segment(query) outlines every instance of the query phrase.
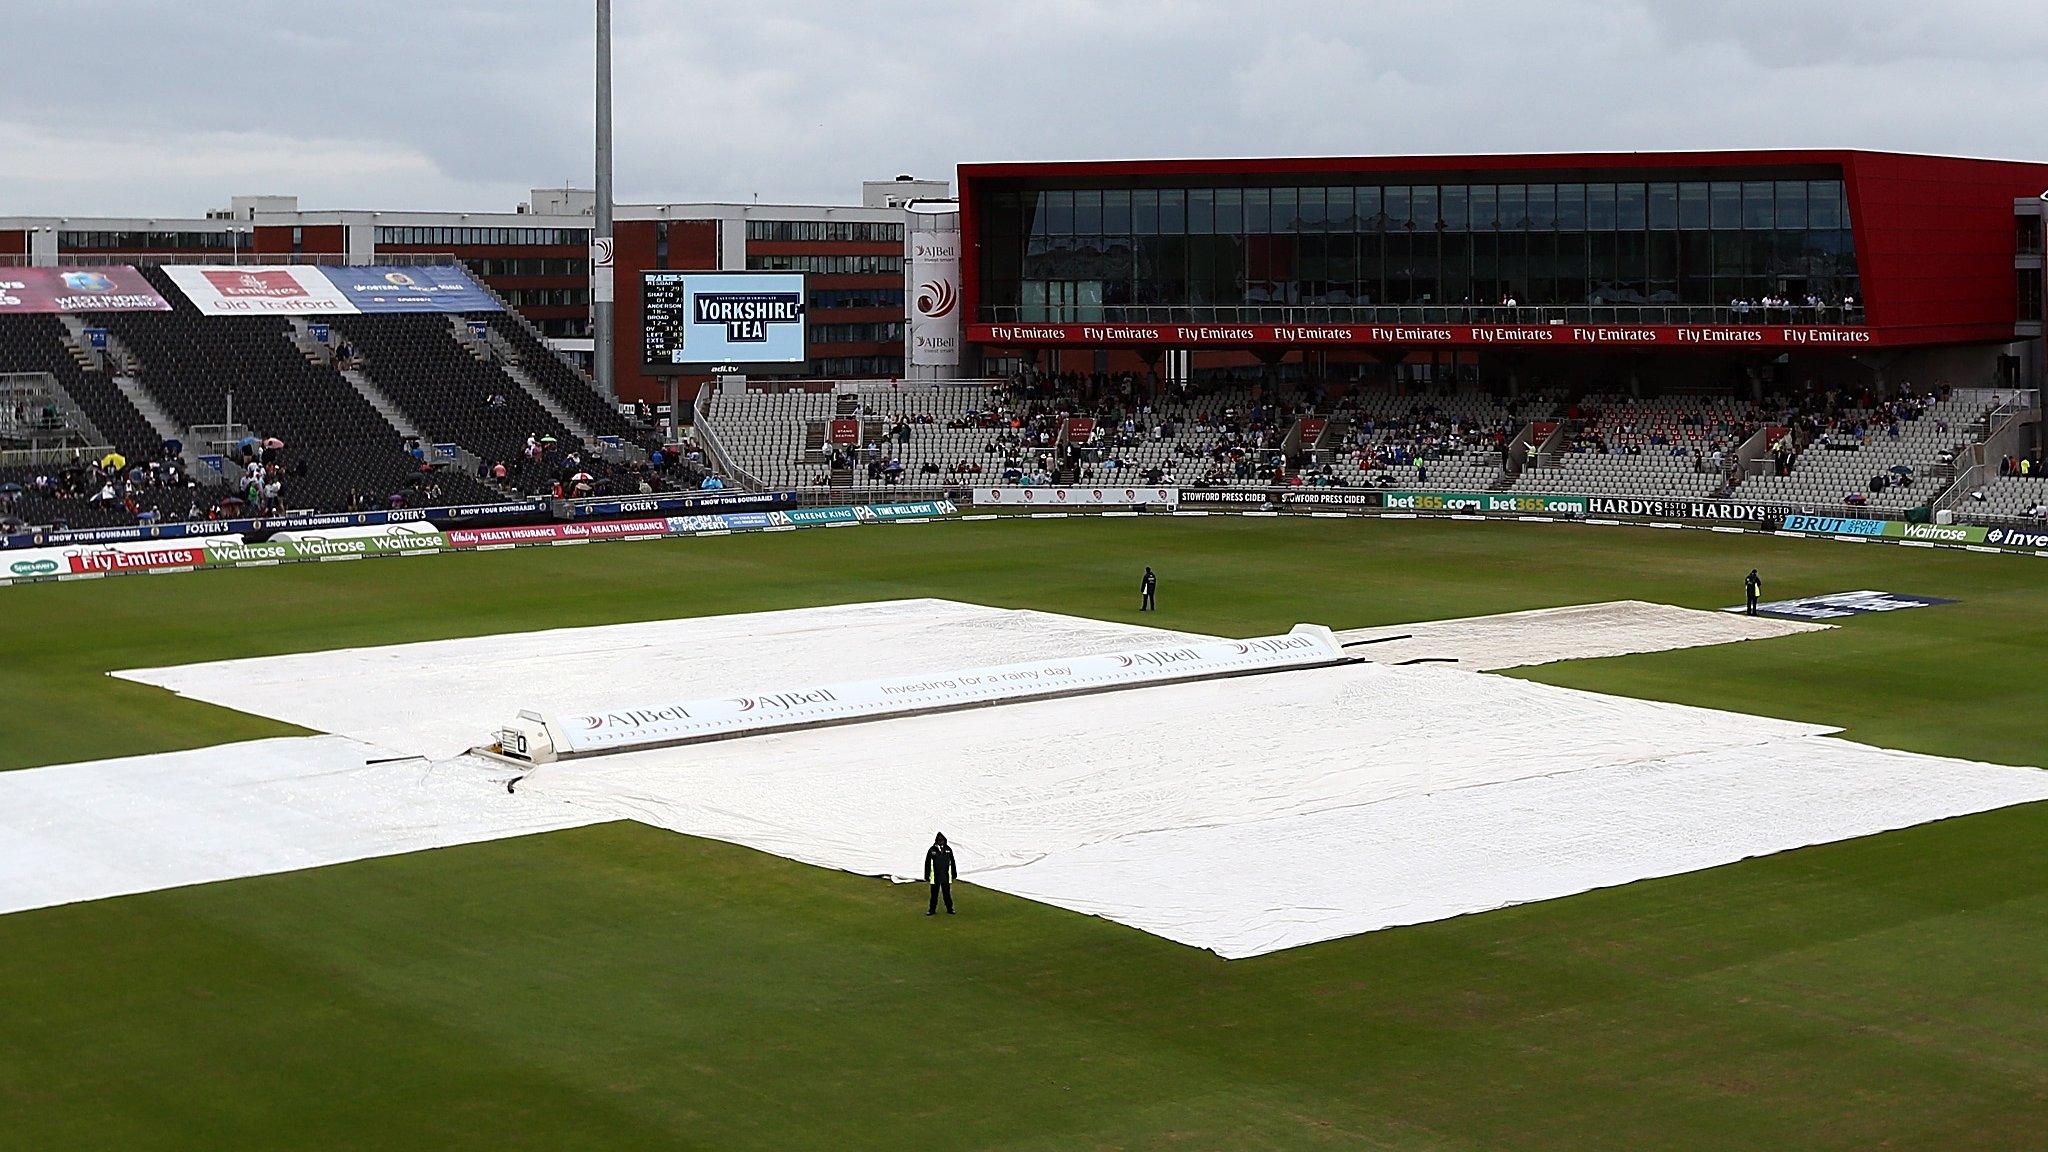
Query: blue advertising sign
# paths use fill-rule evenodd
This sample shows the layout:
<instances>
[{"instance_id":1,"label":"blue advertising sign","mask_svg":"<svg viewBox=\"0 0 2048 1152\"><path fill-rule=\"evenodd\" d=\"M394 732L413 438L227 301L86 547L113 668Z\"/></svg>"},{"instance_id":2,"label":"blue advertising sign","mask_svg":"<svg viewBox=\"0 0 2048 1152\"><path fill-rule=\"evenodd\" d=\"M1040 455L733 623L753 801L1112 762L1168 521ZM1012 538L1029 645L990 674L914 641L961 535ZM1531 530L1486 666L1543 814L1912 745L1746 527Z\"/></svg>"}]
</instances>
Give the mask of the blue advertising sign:
<instances>
[{"instance_id":1,"label":"blue advertising sign","mask_svg":"<svg viewBox=\"0 0 2048 1152\"><path fill-rule=\"evenodd\" d=\"M487 321L479 320L471 320L466 323L472 338L481 342L487 342L490 327Z\"/></svg>"},{"instance_id":2,"label":"blue advertising sign","mask_svg":"<svg viewBox=\"0 0 2048 1152\"><path fill-rule=\"evenodd\" d=\"M437 460L446 461L453 461L459 458L459 445L455 443L434 443L432 447L432 457Z\"/></svg>"},{"instance_id":3,"label":"blue advertising sign","mask_svg":"<svg viewBox=\"0 0 2048 1152\"><path fill-rule=\"evenodd\" d=\"M1857 519L1803 515L1788 515L1782 523L1786 531L1869 537L1882 537L1886 535L1886 521L1873 519Z\"/></svg>"},{"instance_id":4,"label":"blue advertising sign","mask_svg":"<svg viewBox=\"0 0 2048 1152\"><path fill-rule=\"evenodd\" d=\"M502 311L496 299L477 285L460 265L439 265L407 267L372 265L360 267L321 267L321 271L345 300L361 313L408 313L431 312L458 313Z\"/></svg>"},{"instance_id":5,"label":"blue advertising sign","mask_svg":"<svg viewBox=\"0 0 2048 1152\"><path fill-rule=\"evenodd\" d=\"M89 327L84 330L90 347L95 350L104 351L108 346L108 333L105 328Z\"/></svg>"},{"instance_id":6,"label":"blue advertising sign","mask_svg":"<svg viewBox=\"0 0 2048 1152\"><path fill-rule=\"evenodd\" d=\"M805 277L800 273L770 272L692 272L658 270L643 272L642 295L643 366L655 372L798 372L807 358Z\"/></svg>"},{"instance_id":7,"label":"blue advertising sign","mask_svg":"<svg viewBox=\"0 0 2048 1152\"><path fill-rule=\"evenodd\" d=\"M220 454L205 454L197 457L201 464L209 468L217 475L224 474L224 457Z\"/></svg>"},{"instance_id":8,"label":"blue advertising sign","mask_svg":"<svg viewBox=\"0 0 2048 1152\"><path fill-rule=\"evenodd\" d=\"M666 495L622 498L594 497L571 501L570 514L576 519L622 516L654 512L674 512L716 509L745 510L773 509L791 507L797 502L793 491L755 493L733 492L710 495Z\"/></svg>"},{"instance_id":9,"label":"blue advertising sign","mask_svg":"<svg viewBox=\"0 0 2048 1152\"><path fill-rule=\"evenodd\" d=\"M331 334L331 325L324 323L308 323L308 329L309 335L314 342L324 345L330 342Z\"/></svg>"}]
</instances>

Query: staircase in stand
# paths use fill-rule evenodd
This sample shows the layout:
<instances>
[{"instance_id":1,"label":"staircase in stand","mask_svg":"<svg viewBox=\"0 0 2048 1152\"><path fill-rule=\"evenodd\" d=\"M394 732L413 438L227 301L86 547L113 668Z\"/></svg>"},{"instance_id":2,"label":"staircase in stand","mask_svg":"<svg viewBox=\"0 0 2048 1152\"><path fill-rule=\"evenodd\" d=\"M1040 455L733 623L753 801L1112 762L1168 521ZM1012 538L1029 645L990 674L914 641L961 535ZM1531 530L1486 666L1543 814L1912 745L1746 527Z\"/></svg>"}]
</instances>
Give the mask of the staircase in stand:
<instances>
[{"instance_id":1,"label":"staircase in stand","mask_svg":"<svg viewBox=\"0 0 2048 1152\"><path fill-rule=\"evenodd\" d=\"M334 348L313 339L310 328L310 322L300 317L288 317L290 339L294 346L309 363L318 366L330 364L335 360Z\"/></svg>"},{"instance_id":2,"label":"staircase in stand","mask_svg":"<svg viewBox=\"0 0 2048 1152\"><path fill-rule=\"evenodd\" d=\"M402 436L416 440L425 447L431 443L419 428L373 380L359 368L338 369L338 373Z\"/></svg>"},{"instance_id":3,"label":"staircase in stand","mask_svg":"<svg viewBox=\"0 0 2048 1152\"><path fill-rule=\"evenodd\" d=\"M85 332L86 324L82 318L74 314L59 314L58 318L66 331L65 348L82 371L95 372L102 370L101 355L90 348Z\"/></svg>"},{"instance_id":4,"label":"staircase in stand","mask_svg":"<svg viewBox=\"0 0 2048 1152\"><path fill-rule=\"evenodd\" d=\"M84 334L85 322L76 315L62 315L61 319L70 335L67 345L77 359L91 371L106 371L110 380L162 441L175 440L183 446L181 460L188 475L204 478L208 466L199 459L207 446L194 443L188 428L175 419L153 395L140 377L142 363L122 341L108 333L106 351L102 354L91 350Z\"/></svg>"},{"instance_id":5,"label":"staircase in stand","mask_svg":"<svg viewBox=\"0 0 2048 1152\"><path fill-rule=\"evenodd\" d=\"M185 441L188 431L167 413L148 391L139 378L127 375L113 376L114 384L144 418L161 439Z\"/></svg>"},{"instance_id":6,"label":"staircase in stand","mask_svg":"<svg viewBox=\"0 0 2048 1152\"><path fill-rule=\"evenodd\" d=\"M542 388L522 366L501 359L498 365L505 375L509 377L551 416L591 450L609 453L608 449L598 443L592 431L557 401L546 389Z\"/></svg>"}]
</instances>

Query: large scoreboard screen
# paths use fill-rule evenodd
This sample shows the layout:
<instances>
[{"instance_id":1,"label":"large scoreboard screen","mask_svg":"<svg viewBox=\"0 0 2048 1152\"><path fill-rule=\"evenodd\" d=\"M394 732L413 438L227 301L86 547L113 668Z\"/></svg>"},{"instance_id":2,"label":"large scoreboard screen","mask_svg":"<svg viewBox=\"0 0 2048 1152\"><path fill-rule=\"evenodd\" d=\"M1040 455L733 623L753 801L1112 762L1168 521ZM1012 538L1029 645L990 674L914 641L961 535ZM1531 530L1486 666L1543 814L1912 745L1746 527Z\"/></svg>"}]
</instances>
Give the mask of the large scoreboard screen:
<instances>
[{"instance_id":1,"label":"large scoreboard screen","mask_svg":"<svg viewBox=\"0 0 2048 1152\"><path fill-rule=\"evenodd\" d=\"M807 359L805 278L801 273L672 271L650 270L642 273L642 367L652 374L795 374L803 372Z\"/></svg>"}]
</instances>

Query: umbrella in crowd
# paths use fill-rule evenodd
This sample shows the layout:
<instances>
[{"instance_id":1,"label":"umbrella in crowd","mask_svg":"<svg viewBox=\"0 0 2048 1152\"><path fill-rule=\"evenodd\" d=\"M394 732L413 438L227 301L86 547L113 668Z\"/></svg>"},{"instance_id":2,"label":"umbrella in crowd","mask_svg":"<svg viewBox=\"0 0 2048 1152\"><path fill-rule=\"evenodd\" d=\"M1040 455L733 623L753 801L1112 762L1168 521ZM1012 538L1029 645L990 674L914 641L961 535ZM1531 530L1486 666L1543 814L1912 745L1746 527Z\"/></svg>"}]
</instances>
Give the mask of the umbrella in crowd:
<instances>
[{"instance_id":1,"label":"umbrella in crowd","mask_svg":"<svg viewBox=\"0 0 2048 1152\"><path fill-rule=\"evenodd\" d=\"M285 446L282 440L274 436L263 441L263 445L266 449L281 450Z\"/></svg>"},{"instance_id":2,"label":"umbrella in crowd","mask_svg":"<svg viewBox=\"0 0 2048 1152\"><path fill-rule=\"evenodd\" d=\"M550 434L539 437L539 443L552 444L557 442L557 438Z\"/></svg>"},{"instance_id":3,"label":"umbrella in crowd","mask_svg":"<svg viewBox=\"0 0 2048 1152\"><path fill-rule=\"evenodd\" d=\"M110 452L101 459L100 464L105 468L116 469L124 467L127 462L126 457L116 452Z\"/></svg>"},{"instance_id":4,"label":"umbrella in crowd","mask_svg":"<svg viewBox=\"0 0 2048 1152\"><path fill-rule=\"evenodd\" d=\"M1894 466L1889 470L1895 474L1910 475L1913 471L1912 467L1903 464Z\"/></svg>"},{"instance_id":5,"label":"umbrella in crowd","mask_svg":"<svg viewBox=\"0 0 2048 1152\"><path fill-rule=\"evenodd\" d=\"M21 484L13 482L0 483L0 493L16 494L21 493L25 490Z\"/></svg>"},{"instance_id":6,"label":"umbrella in crowd","mask_svg":"<svg viewBox=\"0 0 2048 1152\"><path fill-rule=\"evenodd\" d=\"M573 481L590 481L594 477L588 472L579 471L569 478Z\"/></svg>"}]
</instances>

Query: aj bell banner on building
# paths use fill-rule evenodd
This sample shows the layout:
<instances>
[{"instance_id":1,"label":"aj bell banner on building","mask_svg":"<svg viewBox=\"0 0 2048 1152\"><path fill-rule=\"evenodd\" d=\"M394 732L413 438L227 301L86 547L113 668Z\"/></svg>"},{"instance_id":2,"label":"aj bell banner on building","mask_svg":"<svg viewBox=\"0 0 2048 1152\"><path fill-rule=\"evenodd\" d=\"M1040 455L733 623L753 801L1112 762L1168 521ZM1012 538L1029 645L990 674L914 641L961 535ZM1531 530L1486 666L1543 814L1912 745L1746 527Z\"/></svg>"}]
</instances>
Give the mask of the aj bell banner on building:
<instances>
[{"instance_id":1,"label":"aj bell banner on building","mask_svg":"<svg viewBox=\"0 0 2048 1152\"><path fill-rule=\"evenodd\" d=\"M495 300L472 281L465 270L452 266L370 266L333 268L317 266L166 266L164 271L203 315L297 315L405 312L467 312L500 310Z\"/></svg>"},{"instance_id":2,"label":"aj bell banner on building","mask_svg":"<svg viewBox=\"0 0 2048 1152\"><path fill-rule=\"evenodd\" d=\"M962 331L960 310L961 234L958 230L913 232L909 234L910 256L908 271L912 308L909 319L908 339L909 365L917 367L946 367L959 365Z\"/></svg>"}]
</instances>

